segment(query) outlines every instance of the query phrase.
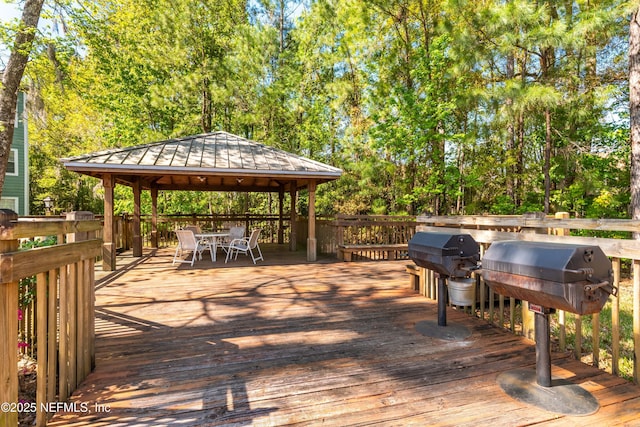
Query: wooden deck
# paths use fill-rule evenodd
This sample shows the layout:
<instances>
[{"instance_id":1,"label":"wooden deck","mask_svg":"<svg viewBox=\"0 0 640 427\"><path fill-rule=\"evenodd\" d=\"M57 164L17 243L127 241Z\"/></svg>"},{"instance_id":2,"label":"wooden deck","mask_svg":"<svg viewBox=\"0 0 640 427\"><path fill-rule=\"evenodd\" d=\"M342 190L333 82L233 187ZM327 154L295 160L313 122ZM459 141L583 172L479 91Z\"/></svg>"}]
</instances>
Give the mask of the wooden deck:
<instances>
[{"instance_id":1,"label":"wooden deck","mask_svg":"<svg viewBox=\"0 0 640 427\"><path fill-rule=\"evenodd\" d=\"M71 399L79 405L76 412L56 413L50 426L241 426L324 425L459 426L576 425L585 426L640 425L640 387L576 361L566 354L553 354L553 376L579 384L593 393L602 407L593 415L574 417L559 415L516 401L504 393L495 380L501 372L521 368L535 369L535 348L531 342L498 329L458 311L448 308L448 322L466 324L474 333L464 341L446 341L423 336L414 330L417 321L437 318L437 304L411 292L403 261L345 263L327 259L310 264L303 261L305 255L266 247L265 262L255 266L244 260L225 266L223 259L214 267L206 256L194 266L171 266L172 250L160 250L155 257L121 258L120 269L99 281L96 306L97 366ZM83 403L90 411L81 412Z\"/></svg>"}]
</instances>

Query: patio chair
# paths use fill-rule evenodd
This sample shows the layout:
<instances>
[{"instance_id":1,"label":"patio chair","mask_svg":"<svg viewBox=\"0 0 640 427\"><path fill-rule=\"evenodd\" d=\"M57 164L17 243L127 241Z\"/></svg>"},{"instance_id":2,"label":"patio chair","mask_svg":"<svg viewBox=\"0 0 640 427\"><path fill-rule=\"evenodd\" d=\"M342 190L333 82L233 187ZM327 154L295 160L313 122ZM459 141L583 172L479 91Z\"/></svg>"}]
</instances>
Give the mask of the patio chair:
<instances>
[{"instance_id":1,"label":"patio chair","mask_svg":"<svg viewBox=\"0 0 640 427\"><path fill-rule=\"evenodd\" d=\"M226 252L228 252L230 244L233 240L239 239L243 239L245 236L245 226L231 226L229 229L229 236L224 239L220 244L220 247Z\"/></svg>"},{"instance_id":2,"label":"patio chair","mask_svg":"<svg viewBox=\"0 0 640 427\"><path fill-rule=\"evenodd\" d=\"M194 234L198 234L202 233L200 226L196 225L188 225L181 228L184 230L189 230L193 231Z\"/></svg>"},{"instance_id":3,"label":"patio chair","mask_svg":"<svg viewBox=\"0 0 640 427\"><path fill-rule=\"evenodd\" d=\"M181 230L176 230L176 235L178 239L178 246L175 253L172 265L174 265L176 262L189 263L192 267L197 256L202 260L202 253L205 249L210 248L205 241L199 241L192 230ZM184 251L192 251L193 254L190 259L178 261L178 257L181 256Z\"/></svg>"},{"instance_id":4,"label":"patio chair","mask_svg":"<svg viewBox=\"0 0 640 427\"><path fill-rule=\"evenodd\" d=\"M200 226L195 224L190 224L192 225L187 225L182 228L182 230L191 230L204 248L203 251L208 249L209 250L210 250L212 262L214 259L213 248L210 240L206 239L198 238L198 235L203 233L203 232Z\"/></svg>"},{"instance_id":5,"label":"patio chair","mask_svg":"<svg viewBox=\"0 0 640 427\"><path fill-rule=\"evenodd\" d=\"M229 247L227 251L227 256L224 263L226 263L235 252L235 259L237 259L238 253L242 252L246 254L244 255L251 254L252 260L255 265L257 260L264 260L263 256L260 249L258 242L258 238L262 229L254 229L251 234L248 238L235 239L230 242ZM256 257L253 250L257 250L258 256Z\"/></svg>"}]
</instances>

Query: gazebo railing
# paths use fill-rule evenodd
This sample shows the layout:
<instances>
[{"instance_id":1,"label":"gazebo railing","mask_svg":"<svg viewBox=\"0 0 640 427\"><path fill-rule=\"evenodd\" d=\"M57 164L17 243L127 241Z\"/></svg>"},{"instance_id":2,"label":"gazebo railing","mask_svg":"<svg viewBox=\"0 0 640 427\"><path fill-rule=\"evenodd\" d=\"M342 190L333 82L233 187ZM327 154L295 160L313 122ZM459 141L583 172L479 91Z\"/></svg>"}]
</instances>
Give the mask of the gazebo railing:
<instances>
[{"instance_id":1,"label":"gazebo railing","mask_svg":"<svg viewBox=\"0 0 640 427\"><path fill-rule=\"evenodd\" d=\"M290 221L288 217L283 220L282 236L279 241L280 224L278 215L244 214L217 214L213 215L199 214L176 214L174 215L159 215L157 224L158 242L159 247L165 247L177 245L177 239L175 235L175 230L187 225L198 225L205 230L215 230L224 228L228 224L243 224L248 232L254 228L261 228L260 243L289 243ZM116 241L118 250L127 250L131 248L133 243L132 228L133 217L129 214L123 214L116 218ZM152 219L150 215L141 215L141 230L143 246L152 247Z\"/></svg>"}]
</instances>

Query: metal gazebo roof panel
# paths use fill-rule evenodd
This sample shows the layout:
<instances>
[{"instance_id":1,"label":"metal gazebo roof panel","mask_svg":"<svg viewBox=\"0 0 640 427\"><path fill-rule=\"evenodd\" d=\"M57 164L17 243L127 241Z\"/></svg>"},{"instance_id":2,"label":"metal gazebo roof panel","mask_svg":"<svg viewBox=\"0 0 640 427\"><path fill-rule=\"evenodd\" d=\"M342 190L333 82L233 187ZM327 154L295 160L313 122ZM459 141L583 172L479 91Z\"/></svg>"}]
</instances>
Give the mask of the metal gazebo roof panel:
<instances>
[{"instance_id":1,"label":"metal gazebo roof panel","mask_svg":"<svg viewBox=\"0 0 640 427\"><path fill-rule=\"evenodd\" d=\"M143 186L148 186L154 183L158 188L179 189L240 190L234 187L251 187L249 191L272 190L288 182L300 187L309 181L324 182L339 178L342 172L337 168L224 132L223 131L168 140L139 146L100 151L61 160L67 169L98 177L108 174L116 175L120 181L126 184L137 177L143 177Z\"/></svg>"},{"instance_id":2,"label":"metal gazebo roof panel","mask_svg":"<svg viewBox=\"0 0 640 427\"><path fill-rule=\"evenodd\" d=\"M204 150L204 141L200 138L195 138L191 143L186 153L187 154L181 154L186 158L184 166L187 167L199 167L202 161L203 154Z\"/></svg>"}]
</instances>

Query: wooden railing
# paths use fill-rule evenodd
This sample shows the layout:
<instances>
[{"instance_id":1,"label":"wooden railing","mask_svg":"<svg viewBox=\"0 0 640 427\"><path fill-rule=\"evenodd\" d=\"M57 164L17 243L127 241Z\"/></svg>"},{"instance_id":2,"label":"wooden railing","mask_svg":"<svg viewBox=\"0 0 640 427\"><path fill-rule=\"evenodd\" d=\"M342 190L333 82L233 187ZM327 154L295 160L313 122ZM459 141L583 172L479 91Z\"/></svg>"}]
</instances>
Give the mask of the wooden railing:
<instances>
[{"instance_id":1,"label":"wooden railing","mask_svg":"<svg viewBox=\"0 0 640 427\"><path fill-rule=\"evenodd\" d=\"M337 254L337 247L342 244L384 244L407 243L415 232L415 217L403 216L340 215L330 218L320 217L316 219L318 252L326 254ZM280 228L279 216L275 215L241 214L229 215L215 214L217 215L183 214L181 215L162 215L158 217L158 239L160 247L173 246L177 244L174 231L182 226L195 224L204 229L221 229L225 223L237 223L245 225L246 229L261 228L260 243L290 243L290 219L286 215ZM132 247L131 215L122 215L116 218L116 231L117 249L128 250ZM300 216L297 221L297 243L304 247L307 237L307 218ZM151 217L143 215L141 220L142 236L145 247L151 245Z\"/></svg>"},{"instance_id":2,"label":"wooden railing","mask_svg":"<svg viewBox=\"0 0 640 427\"><path fill-rule=\"evenodd\" d=\"M631 287L621 287L618 296L610 296L610 319L606 319L611 325L611 343L601 344L601 313L588 316L580 316L559 311L554 320L558 326L556 339L561 350L566 347L566 326L570 316L575 323L574 351L576 358L584 360L583 331L584 322L591 322L591 364L599 367L599 361L606 357L600 352L605 351L611 362L611 373L620 376L621 342L627 339L621 335L621 316L630 314L620 312L620 301L625 293L632 293L633 308L631 336L633 355L625 360L633 364L631 378L638 384L640 376L640 241L632 240L631 233L640 231L640 220L568 219L566 214L560 214L555 218L536 216L513 217L475 216L437 217L419 216L417 231L432 231L470 234L481 246L482 253L493 241L508 240L522 240L598 245L612 261L615 287L620 287L624 264L630 266L626 275L631 281ZM509 319L505 319L505 297L493 293L478 276L479 290L479 307L473 310L474 315L532 338L527 319L529 315L525 308L518 314L514 299L509 299ZM422 279L425 283L420 287L425 297L436 298L435 278L432 272L424 272ZM595 232L616 232L628 238L587 237L571 235L576 234L587 234ZM498 310L488 302L497 300Z\"/></svg>"},{"instance_id":3,"label":"wooden railing","mask_svg":"<svg viewBox=\"0 0 640 427\"><path fill-rule=\"evenodd\" d=\"M187 225L198 225L203 229L221 229L228 223L245 225L247 231L256 228L261 228L260 243L289 242L290 221L288 217L283 220L282 228L280 228L279 217L275 215L266 215L248 214L226 215L220 214L212 215L190 214L162 215L158 216L157 230L159 247L177 246L177 239L174 232L177 229ZM132 246L132 216L125 214L115 218L116 230L116 245L119 250L129 250ZM152 240L151 216L144 214L141 218L141 233L143 241L143 246L151 246Z\"/></svg>"},{"instance_id":4,"label":"wooden railing","mask_svg":"<svg viewBox=\"0 0 640 427\"><path fill-rule=\"evenodd\" d=\"M14 212L0 209L0 361L0 403L5 405L0 413L0 426L16 426L18 422L18 412L36 412L36 425L46 426L47 406L56 402L64 402L93 368L95 363L94 340L94 270L95 258L101 254L102 239L94 237L101 234L102 226L100 221L90 220L31 219L19 220ZM24 335L20 340L35 348L36 369L37 373L35 402L18 402L18 385L19 309L30 317L29 327L21 330ZM35 277L35 293L29 306L21 308L19 304L20 295L19 286L20 280ZM56 236L57 245L19 251L20 240L42 238L42 236Z\"/></svg>"},{"instance_id":5,"label":"wooden railing","mask_svg":"<svg viewBox=\"0 0 640 427\"><path fill-rule=\"evenodd\" d=\"M337 254L340 245L359 245L364 246L360 257L368 259L384 259L384 250L378 253L374 250L364 249L365 246L380 245L407 244L415 232L416 224L415 217L404 216L348 215L338 215L334 218L317 221L318 239L319 252L330 254ZM406 252L397 256L406 258Z\"/></svg>"},{"instance_id":6,"label":"wooden railing","mask_svg":"<svg viewBox=\"0 0 640 427\"><path fill-rule=\"evenodd\" d=\"M339 215L331 218L319 217L316 223L318 253L329 254L337 254L339 244L360 244L365 245L407 243L415 232L416 222L414 217L405 216ZM290 240L290 218L285 216L281 228L279 217L275 215L241 214L229 215L215 214L217 215L184 214L180 215L162 215L158 217L157 229L159 246L164 247L178 245L174 231L182 226L195 224L204 229L221 229L225 223L237 223L245 225L246 229L261 228L260 243L278 243L288 244ZM116 236L118 251L132 249L131 215L122 215L116 218ZM150 246L152 241L151 217L143 215L141 219L141 232L144 246ZM308 222L306 216L297 218L297 243L303 247L306 243ZM366 258L376 259L379 254L371 253Z\"/></svg>"}]
</instances>

